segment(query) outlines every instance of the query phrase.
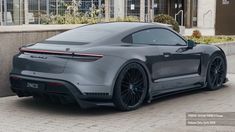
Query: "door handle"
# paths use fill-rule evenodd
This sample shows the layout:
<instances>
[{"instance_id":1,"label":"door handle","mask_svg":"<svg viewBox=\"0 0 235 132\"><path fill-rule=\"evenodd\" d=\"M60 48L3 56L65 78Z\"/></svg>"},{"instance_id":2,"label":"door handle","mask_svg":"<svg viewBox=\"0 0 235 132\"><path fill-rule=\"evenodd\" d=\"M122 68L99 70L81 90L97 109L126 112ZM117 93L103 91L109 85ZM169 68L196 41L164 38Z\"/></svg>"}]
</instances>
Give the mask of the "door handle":
<instances>
[{"instance_id":1,"label":"door handle","mask_svg":"<svg viewBox=\"0 0 235 132\"><path fill-rule=\"evenodd\" d=\"M165 52L167 53L163 53L163 56L167 58L168 57L170 57L171 53Z\"/></svg>"}]
</instances>

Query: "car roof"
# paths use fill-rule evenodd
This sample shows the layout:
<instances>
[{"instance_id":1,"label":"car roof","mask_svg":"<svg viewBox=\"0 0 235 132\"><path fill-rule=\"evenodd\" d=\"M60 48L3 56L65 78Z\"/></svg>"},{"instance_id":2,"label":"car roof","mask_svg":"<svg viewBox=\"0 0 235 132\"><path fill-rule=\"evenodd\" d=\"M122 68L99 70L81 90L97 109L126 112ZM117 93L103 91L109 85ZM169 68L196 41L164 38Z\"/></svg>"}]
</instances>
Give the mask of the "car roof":
<instances>
[{"instance_id":1,"label":"car roof","mask_svg":"<svg viewBox=\"0 0 235 132\"><path fill-rule=\"evenodd\" d=\"M150 23L132 22L114 22L110 23L101 23L89 25L82 26L68 31L55 36L48 39L45 41L54 41L59 42L57 41L69 42L73 42L92 43L105 43L105 42L110 40L113 42L120 42L122 38L123 38L133 32L144 29L148 28L161 27L166 27L166 25L155 23Z\"/></svg>"},{"instance_id":2,"label":"car roof","mask_svg":"<svg viewBox=\"0 0 235 132\"><path fill-rule=\"evenodd\" d=\"M169 25L157 23L150 23L134 22L112 22L110 23L101 23L89 25L87 25L79 28L85 28L89 30L95 30L108 31L114 33L116 33L128 31L134 29L136 29L146 27L165 27Z\"/></svg>"}]
</instances>

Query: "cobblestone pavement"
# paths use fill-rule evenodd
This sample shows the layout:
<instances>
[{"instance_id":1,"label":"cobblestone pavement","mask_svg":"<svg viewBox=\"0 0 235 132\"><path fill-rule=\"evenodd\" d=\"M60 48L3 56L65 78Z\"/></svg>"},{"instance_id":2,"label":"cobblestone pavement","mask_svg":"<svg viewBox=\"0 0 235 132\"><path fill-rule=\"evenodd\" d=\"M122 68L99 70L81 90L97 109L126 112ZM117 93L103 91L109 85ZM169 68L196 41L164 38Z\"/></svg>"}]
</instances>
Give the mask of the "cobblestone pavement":
<instances>
[{"instance_id":1,"label":"cobblestone pavement","mask_svg":"<svg viewBox=\"0 0 235 132\"><path fill-rule=\"evenodd\" d=\"M228 76L230 81L222 89L215 91L211 91L199 90L163 98L154 101L150 104L146 104L142 107L134 111L128 112L120 112L111 107L103 107L83 110L74 105L70 106L61 105L42 102L36 102L31 98L26 98L20 99L16 96L1 98L0 101L0 131L7 132L39 132L58 132L62 131L83 132L92 131L109 132L135 131L154 132L203 132L235 132L235 127L207 126L202 127L196 126L186 126L186 112L235 112L235 74L229 74Z\"/></svg>"}]
</instances>

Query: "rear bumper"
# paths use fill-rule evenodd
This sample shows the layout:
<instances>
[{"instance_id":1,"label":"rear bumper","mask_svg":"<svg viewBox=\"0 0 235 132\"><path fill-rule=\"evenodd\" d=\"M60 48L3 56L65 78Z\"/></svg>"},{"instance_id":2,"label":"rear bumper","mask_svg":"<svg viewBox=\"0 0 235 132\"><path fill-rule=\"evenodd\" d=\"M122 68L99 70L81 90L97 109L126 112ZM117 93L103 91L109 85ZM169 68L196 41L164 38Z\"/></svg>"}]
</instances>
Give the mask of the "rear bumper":
<instances>
[{"instance_id":1,"label":"rear bumper","mask_svg":"<svg viewBox=\"0 0 235 132\"><path fill-rule=\"evenodd\" d=\"M104 93L96 93L96 92L84 94L80 91L78 87L74 86L72 83L62 80L50 79L37 77L25 76L13 74L11 74L10 77L11 87L12 91L18 95L19 97L36 96L45 96L51 98L55 98L59 100L61 102L71 103L75 102L79 104L81 108L87 108L96 106L100 104L109 103L111 103L112 96L108 94ZM36 84L40 84L41 87L35 88L27 86L28 82Z\"/></svg>"}]
</instances>

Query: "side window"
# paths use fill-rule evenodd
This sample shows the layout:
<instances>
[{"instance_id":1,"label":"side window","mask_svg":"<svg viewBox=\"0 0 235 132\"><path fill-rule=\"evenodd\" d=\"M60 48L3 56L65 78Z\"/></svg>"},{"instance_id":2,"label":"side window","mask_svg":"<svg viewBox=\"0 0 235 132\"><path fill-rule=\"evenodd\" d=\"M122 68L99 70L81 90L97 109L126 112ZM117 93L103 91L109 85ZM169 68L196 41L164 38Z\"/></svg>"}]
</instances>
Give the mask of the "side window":
<instances>
[{"instance_id":1,"label":"side window","mask_svg":"<svg viewBox=\"0 0 235 132\"><path fill-rule=\"evenodd\" d=\"M185 41L177 35L174 33L166 29L158 28L160 29L149 29L145 30L132 34L131 39L132 37L132 43L137 44L148 44L165 45L187 45Z\"/></svg>"}]
</instances>

